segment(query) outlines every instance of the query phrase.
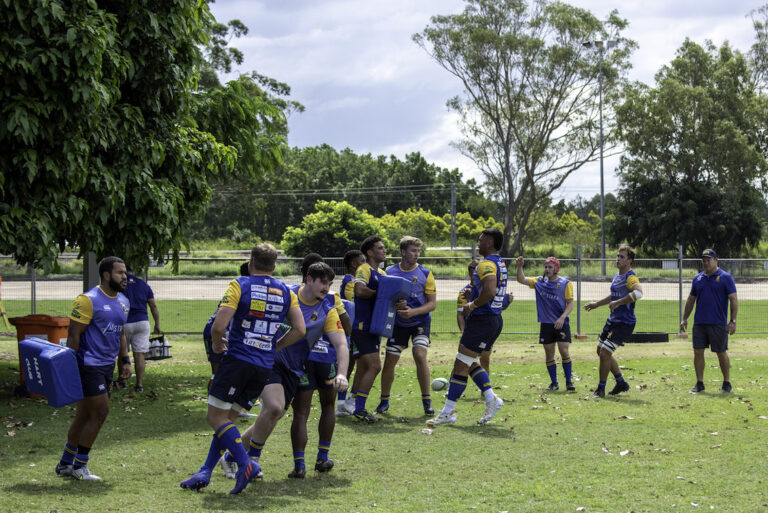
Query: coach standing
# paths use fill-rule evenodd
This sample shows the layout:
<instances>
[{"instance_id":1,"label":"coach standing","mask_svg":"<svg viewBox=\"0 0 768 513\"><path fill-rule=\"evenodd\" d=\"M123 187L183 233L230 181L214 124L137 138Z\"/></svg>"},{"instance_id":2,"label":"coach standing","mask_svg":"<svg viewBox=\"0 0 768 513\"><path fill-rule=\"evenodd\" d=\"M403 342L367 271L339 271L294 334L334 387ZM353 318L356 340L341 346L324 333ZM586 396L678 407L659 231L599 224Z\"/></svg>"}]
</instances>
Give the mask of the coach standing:
<instances>
[{"instance_id":1,"label":"coach standing","mask_svg":"<svg viewBox=\"0 0 768 513\"><path fill-rule=\"evenodd\" d=\"M150 328L147 310L148 305L154 320L154 334L160 334L159 313L151 287L143 280L133 274L129 265L125 293L130 302L130 309L127 322L124 327L126 339L133 354L136 378L135 392L143 392L143 381L145 370L145 356L149 349ZM123 380L120 380L120 388L124 388Z\"/></svg>"},{"instance_id":2,"label":"coach standing","mask_svg":"<svg viewBox=\"0 0 768 513\"><path fill-rule=\"evenodd\" d=\"M125 263L117 257L106 257L99 264L100 285L78 296L74 302L68 334L67 347L75 351L83 390L84 399L78 402L74 420L70 426L63 454L55 469L58 476L70 476L83 481L99 481L99 477L90 473L88 468L89 452L109 412L109 402L108 393L114 370L116 356L120 356L120 377L125 378L130 376L131 365L126 340L122 330L128 316L129 302L123 292L128 284Z\"/></svg>"},{"instance_id":3,"label":"coach standing","mask_svg":"<svg viewBox=\"0 0 768 513\"><path fill-rule=\"evenodd\" d=\"M728 393L733 389L730 380L730 363L728 353L728 335L735 333L738 308L737 292L732 276L718 267L718 256L713 249L705 249L702 253L703 271L694 277L690 293L687 299L680 328L684 332L687 327L687 319L696 303L692 337L694 353L694 364L697 381L691 393L703 392L705 388L703 381L705 362L704 352L706 347L717 354L724 382L719 392ZM729 302L730 304L730 319L726 325Z\"/></svg>"}]
</instances>

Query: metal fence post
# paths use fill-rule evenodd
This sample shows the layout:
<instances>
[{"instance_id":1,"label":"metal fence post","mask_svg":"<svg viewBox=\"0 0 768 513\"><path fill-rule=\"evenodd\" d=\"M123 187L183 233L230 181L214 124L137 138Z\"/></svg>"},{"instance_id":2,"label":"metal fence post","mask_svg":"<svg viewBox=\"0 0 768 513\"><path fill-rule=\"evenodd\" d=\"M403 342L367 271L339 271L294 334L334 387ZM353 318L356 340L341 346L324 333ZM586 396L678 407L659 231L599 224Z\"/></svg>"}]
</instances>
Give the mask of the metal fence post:
<instances>
[{"instance_id":1,"label":"metal fence post","mask_svg":"<svg viewBox=\"0 0 768 513\"><path fill-rule=\"evenodd\" d=\"M31 302L30 309L30 314L36 314L36 270L34 266L30 265L29 267L30 277L30 298Z\"/></svg>"},{"instance_id":2,"label":"metal fence post","mask_svg":"<svg viewBox=\"0 0 768 513\"><path fill-rule=\"evenodd\" d=\"M582 274L582 248L579 244L577 247L577 260L576 264L577 268L577 302L576 307L577 329L577 334L581 334L581 296Z\"/></svg>"},{"instance_id":3,"label":"metal fence post","mask_svg":"<svg viewBox=\"0 0 768 513\"><path fill-rule=\"evenodd\" d=\"M677 332L680 332L680 327L682 323L683 317L683 288L682 284L683 276L683 271L682 267L683 263L683 249L682 245L678 245L678 276L679 298L679 316Z\"/></svg>"}]
</instances>

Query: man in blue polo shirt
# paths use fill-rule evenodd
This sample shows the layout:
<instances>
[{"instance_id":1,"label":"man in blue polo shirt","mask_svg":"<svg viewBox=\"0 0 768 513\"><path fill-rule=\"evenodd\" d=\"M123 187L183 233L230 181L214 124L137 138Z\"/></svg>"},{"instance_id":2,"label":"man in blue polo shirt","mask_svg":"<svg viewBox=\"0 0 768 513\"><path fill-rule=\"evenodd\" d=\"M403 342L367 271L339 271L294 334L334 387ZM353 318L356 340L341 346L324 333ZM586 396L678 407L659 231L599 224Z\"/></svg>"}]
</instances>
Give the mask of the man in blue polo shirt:
<instances>
[{"instance_id":1,"label":"man in blue polo shirt","mask_svg":"<svg viewBox=\"0 0 768 513\"><path fill-rule=\"evenodd\" d=\"M128 265L127 283L125 294L130 303L130 309L124 331L129 348L133 352L136 378L135 391L143 392L143 380L145 372L145 356L149 349L150 325L148 318L147 305L152 314L154 321L154 334L160 334L159 313L151 287L145 281L133 274L132 268ZM125 388L124 381L118 380L119 388Z\"/></svg>"},{"instance_id":2,"label":"man in blue polo shirt","mask_svg":"<svg viewBox=\"0 0 768 513\"><path fill-rule=\"evenodd\" d=\"M694 277L691 289L684 308L683 317L680 327L683 332L687 329L687 320L695 304L696 308L692 337L694 353L694 364L697 381L691 393L703 392L705 388L703 377L705 362L704 352L706 347L717 354L724 382L719 392L730 393L732 389L730 381L730 363L728 353L728 335L735 333L738 308L737 292L734 281L731 275L719 268L717 253L711 249L705 249L702 253L702 261L703 271ZM726 322L729 303L730 305L730 321Z\"/></svg>"}]
</instances>

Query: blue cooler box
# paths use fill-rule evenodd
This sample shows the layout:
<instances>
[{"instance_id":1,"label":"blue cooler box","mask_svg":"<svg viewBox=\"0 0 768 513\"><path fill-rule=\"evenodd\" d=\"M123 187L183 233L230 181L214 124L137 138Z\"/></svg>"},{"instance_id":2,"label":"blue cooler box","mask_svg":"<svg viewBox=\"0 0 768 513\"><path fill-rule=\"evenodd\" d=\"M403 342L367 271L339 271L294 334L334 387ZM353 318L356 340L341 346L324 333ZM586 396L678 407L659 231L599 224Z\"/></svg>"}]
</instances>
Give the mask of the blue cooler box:
<instances>
[{"instance_id":1,"label":"blue cooler box","mask_svg":"<svg viewBox=\"0 0 768 513\"><path fill-rule=\"evenodd\" d=\"M44 395L47 399L49 405L58 408L84 399L75 352L70 349L35 338L28 338L19 342L19 352L25 376L25 382L29 392Z\"/></svg>"},{"instance_id":2,"label":"blue cooler box","mask_svg":"<svg viewBox=\"0 0 768 513\"><path fill-rule=\"evenodd\" d=\"M387 338L391 337L394 326L396 313L394 307L395 302L401 299L406 299L410 296L412 288L412 282L401 277L384 275L379 278L378 287L371 320L370 332Z\"/></svg>"}]
</instances>

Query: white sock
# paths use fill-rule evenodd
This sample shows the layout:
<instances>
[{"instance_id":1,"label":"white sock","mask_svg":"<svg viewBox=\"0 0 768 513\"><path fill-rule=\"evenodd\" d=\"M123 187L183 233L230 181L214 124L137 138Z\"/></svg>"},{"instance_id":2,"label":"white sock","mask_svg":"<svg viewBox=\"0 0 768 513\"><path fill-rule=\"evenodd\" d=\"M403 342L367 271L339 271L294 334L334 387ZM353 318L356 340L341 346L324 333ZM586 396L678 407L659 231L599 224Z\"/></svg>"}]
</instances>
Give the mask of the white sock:
<instances>
[{"instance_id":1,"label":"white sock","mask_svg":"<svg viewBox=\"0 0 768 513\"><path fill-rule=\"evenodd\" d=\"M457 401L450 400L446 400L446 402L441 412L442 415L449 415L454 411L457 404Z\"/></svg>"},{"instance_id":2,"label":"white sock","mask_svg":"<svg viewBox=\"0 0 768 513\"><path fill-rule=\"evenodd\" d=\"M483 392L483 393L486 403L490 403L494 401L495 401L496 397L492 389L488 389Z\"/></svg>"}]
</instances>

